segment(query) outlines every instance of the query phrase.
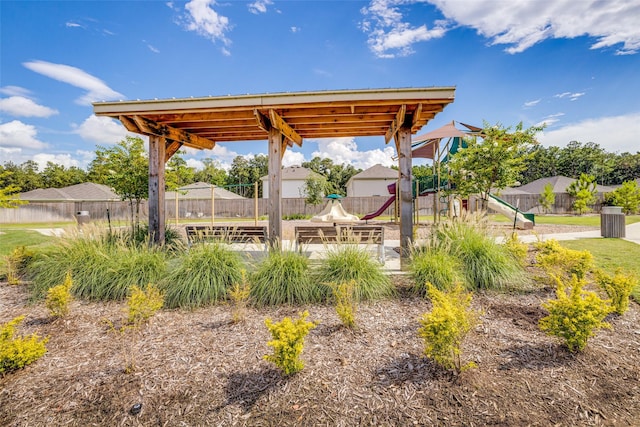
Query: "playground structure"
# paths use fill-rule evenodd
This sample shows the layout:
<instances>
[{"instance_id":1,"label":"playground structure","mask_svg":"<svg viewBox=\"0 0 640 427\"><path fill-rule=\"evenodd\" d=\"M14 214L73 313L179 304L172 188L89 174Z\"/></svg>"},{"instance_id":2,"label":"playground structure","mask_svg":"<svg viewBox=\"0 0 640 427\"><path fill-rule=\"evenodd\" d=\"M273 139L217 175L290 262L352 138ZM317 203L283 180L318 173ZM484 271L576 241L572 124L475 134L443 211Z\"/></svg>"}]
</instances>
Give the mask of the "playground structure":
<instances>
[{"instance_id":1,"label":"playground structure","mask_svg":"<svg viewBox=\"0 0 640 427\"><path fill-rule=\"evenodd\" d=\"M329 201L326 207L317 215L313 216L310 220L311 222L334 223L350 223L359 222L360 220L357 216L347 213L340 201L341 196L334 194L327 196Z\"/></svg>"},{"instance_id":2,"label":"playground structure","mask_svg":"<svg viewBox=\"0 0 640 427\"><path fill-rule=\"evenodd\" d=\"M433 208L434 222L438 222L443 214L450 216L459 216L462 209L468 209L467 201L455 196L455 189L446 176L443 177L443 169L450 160L461 148L465 148L464 137L482 137L481 128L458 122L465 129L461 130L456 127L456 121L452 122L440 128L415 138L412 143L412 158L424 158L432 160L433 175L418 178L412 181L414 204L417 197L433 195ZM505 216L513 221L514 228L529 229L534 226L534 215L520 212L518 208L490 193L486 202L487 207ZM364 221L380 216L392 204L397 201L396 183L387 186L389 193L393 195L377 210L362 217Z\"/></svg>"}]
</instances>

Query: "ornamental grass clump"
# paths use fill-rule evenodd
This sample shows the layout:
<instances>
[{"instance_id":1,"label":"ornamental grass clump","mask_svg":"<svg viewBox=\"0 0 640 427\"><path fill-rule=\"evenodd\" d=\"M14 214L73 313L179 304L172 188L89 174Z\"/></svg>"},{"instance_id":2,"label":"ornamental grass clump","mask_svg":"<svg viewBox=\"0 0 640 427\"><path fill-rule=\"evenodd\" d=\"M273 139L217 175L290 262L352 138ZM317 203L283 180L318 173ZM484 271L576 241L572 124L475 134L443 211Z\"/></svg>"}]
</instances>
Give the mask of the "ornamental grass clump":
<instances>
[{"instance_id":1,"label":"ornamental grass clump","mask_svg":"<svg viewBox=\"0 0 640 427\"><path fill-rule=\"evenodd\" d=\"M298 252L286 250L280 250L276 248L269 251L268 256L259 263L255 271L250 276L250 292L251 298L256 305L261 306L288 304L293 305L322 301L322 289L316 283L311 281L309 261L307 257Z\"/></svg>"},{"instance_id":2,"label":"ornamental grass clump","mask_svg":"<svg viewBox=\"0 0 640 427\"><path fill-rule=\"evenodd\" d=\"M427 245L413 251L410 261L409 270L414 283L413 287L413 291L418 294L427 296L427 283L431 283L435 287L440 290L448 290L452 288L454 283L461 282L465 279L462 263L448 252L443 246Z\"/></svg>"},{"instance_id":3,"label":"ornamental grass clump","mask_svg":"<svg viewBox=\"0 0 640 427\"><path fill-rule=\"evenodd\" d=\"M463 364L461 358L463 341L466 336L479 322L479 312L470 308L472 297L471 293L467 293L459 283L451 290L447 292L441 291L429 283L426 284L428 295L434 305L431 311L423 315L419 321L421 326L418 330L418 334L424 341L424 354L441 366L458 374L476 365L472 362Z\"/></svg>"},{"instance_id":4,"label":"ornamental grass clump","mask_svg":"<svg viewBox=\"0 0 640 427\"><path fill-rule=\"evenodd\" d=\"M485 222L470 219L466 221L463 220L441 225L435 229L432 237L437 245L448 249L451 255L461 261L468 288L473 289L504 289L510 286L515 286L524 282L525 278L522 267L511 255L506 247L497 243L493 237L489 235Z\"/></svg>"},{"instance_id":5,"label":"ornamental grass clump","mask_svg":"<svg viewBox=\"0 0 640 427\"><path fill-rule=\"evenodd\" d=\"M69 311L69 306L72 299L71 289L73 285L73 281L70 273L68 272L63 283L49 289L45 301L45 305L52 317L59 318L66 316Z\"/></svg>"},{"instance_id":6,"label":"ornamental grass clump","mask_svg":"<svg viewBox=\"0 0 640 427\"><path fill-rule=\"evenodd\" d=\"M355 297L357 301L380 299L394 295L395 289L388 275L384 273L382 265L366 249L348 244L340 244L333 248L329 249L314 273L314 280L319 283L345 283L353 280L355 284Z\"/></svg>"},{"instance_id":7,"label":"ornamental grass clump","mask_svg":"<svg viewBox=\"0 0 640 427\"><path fill-rule=\"evenodd\" d=\"M6 375L5 374L22 368L36 361L46 353L46 345L48 338L41 339L37 334L20 337L15 336L16 327L25 319L24 315L15 318L9 322L0 326L0 376Z\"/></svg>"},{"instance_id":8,"label":"ornamental grass clump","mask_svg":"<svg viewBox=\"0 0 640 427\"><path fill-rule=\"evenodd\" d=\"M629 309L629 299L634 287L638 286L638 279L633 273L625 274L623 270L619 268L612 277L601 270L596 270L595 275L596 282L600 288L604 290L610 299L614 312L620 315L624 314Z\"/></svg>"},{"instance_id":9,"label":"ornamental grass clump","mask_svg":"<svg viewBox=\"0 0 640 427\"><path fill-rule=\"evenodd\" d=\"M548 316L539 320L539 328L548 335L559 337L565 343L570 352L582 351L586 346L589 338L594 335L596 330L602 328L610 328L609 324L603 321L612 310L609 300L603 300L594 292L582 290L586 280L578 278L575 274L567 285L561 277L556 277L557 287L556 293L557 299L547 301L541 305L549 312ZM568 293L566 287L570 288Z\"/></svg>"},{"instance_id":10,"label":"ornamental grass clump","mask_svg":"<svg viewBox=\"0 0 640 427\"><path fill-rule=\"evenodd\" d=\"M264 359L275 364L287 376L292 375L302 370L304 366L304 362L299 358L304 348L304 340L309 331L317 326L317 323L306 321L309 314L306 310L295 321L286 316L282 321L274 323L268 317L265 321L265 324L269 330L273 339L266 344L273 349L273 354L263 356Z\"/></svg>"},{"instance_id":11,"label":"ornamental grass clump","mask_svg":"<svg viewBox=\"0 0 640 427\"><path fill-rule=\"evenodd\" d=\"M191 309L219 302L227 298L228 291L233 285L242 279L241 272L244 266L239 254L229 249L226 245L218 243L194 245L175 262L175 266L160 284L165 293L165 303L168 308L187 308Z\"/></svg>"}]
</instances>

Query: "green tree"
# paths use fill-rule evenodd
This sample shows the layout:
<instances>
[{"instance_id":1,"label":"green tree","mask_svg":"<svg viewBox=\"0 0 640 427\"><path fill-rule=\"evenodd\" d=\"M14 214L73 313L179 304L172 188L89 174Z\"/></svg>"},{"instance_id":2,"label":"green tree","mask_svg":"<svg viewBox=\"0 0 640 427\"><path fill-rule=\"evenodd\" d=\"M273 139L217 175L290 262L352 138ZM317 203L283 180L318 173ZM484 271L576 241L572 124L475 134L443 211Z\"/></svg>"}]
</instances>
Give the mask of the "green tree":
<instances>
[{"instance_id":1,"label":"green tree","mask_svg":"<svg viewBox=\"0 0 640 427\"><path fill-rule=\"evenodd\" d=\"M19 195L15 194L20 191L20 188L12 184L5 185L5 183L11 176L12 172L5 170L0 172L0 208L16 208L20 205L27 203L27 202L19 199Z\"/></svg>"},{"instance_id":2,"label":"green tree","mask_svg":"<svg viewBox=\"0 0 640 427\"><path fill-rule=\"evenodd\" d=\"M194 182L195 170L187 165L186 161L182 157L180 151L171 157L166 166L165 181L166 190L175 190L178 188Z\"/></svg>"},{"instance_id":3,"label":"green tree","mask_svg":"<svg viewBox=\"0 0 640 427\"><path fill-rule=\"evenodd\" d=\"M129 202L131 217L131 226L134 231L139 225L140 202L148 198L148 157L144 148L144 143L141 138L128 136L113 147L99 147L96 151L96 157L90 166L90 170L98 171L95 176L103 176L105 184L110 186L122 199Z\"/></svg>"},{"instance_id":4,"label":"green tree","mask_svg":"<svg viewBox=\"0 0 640 427\"><path fill-rule=\"evenodd\" d=\"M305 197L305 203L315 206L321 204L323 200L327 186L327 181L325 177L321 175L315 173L311 173L305 180L303 189L303 193L304 194L300 195Z\"/></svg>"},{"instance_id":5,"label":"green tree","mask_svg":"<svg viewBox=\"0 0 640 427\"><path fill-rule=\"evenodd\" d=\"M463 196L479 193L486 208L486 201L491 191L504 188L515 183L518 179L520 174L526 167L526 163L531 147L537 144L535 136L542 128L533 126L523 131L523 124L519 123L516 127L514 132L510 132L510 128L505 128L500 125L490 126L485 122L482 141L476 138L465 139L467 147L461 149L453 155L449 165L450 176L456 192Z\"/></svg>"},{"instance_id":6,"label":"green tree","mask_svg":"<svg viewBox=\"0 0 640 427\"><path fill-rule=\"evenodd\" d=\"M582 173L579 178L568 186L566 190L575 199L572 205L573 209L580 215L587 212L591 211L590 205L596 202L596 184L594 176Z\"/></svg>"},{"instance_id":7,"label":"green tree","mask_svg":"<svg viewBox=\"0 0 640 427\"><path fill-rule=\"evenodd\" d=\"M555 203L555 194L553 191L553 187L551 183L547 183L544 187L543 191L540 195L538 201L543 208L546 214L550 212L551 208Z\"/></svg>"},{"instance_id":8,"label":"green tree","mask_svg":"<svg viewBox=\"0 0 640 427\"><path fill-rule=\"evenodd\" d=\"M207 158L203 160L204 168L201 170L196 171L194 175L194 180L196 181L205 182L219 186L224 186L227 182L227 173L220 165L215 159Z\"/></svg>"},{"instance_id":9,"label":"green tree","mask_svg":"<svg viewBox=\"0 0 640 427\"><path fill-rule=\"evenodd\" d=\"M331 159L327 158L314 157L311 161L305 162L302 163L302 167L309 169L323 176L327 179L327 184L326 193L333 193L345 196L346 194L346 185L350 178L360 172L362 170L346 164L335 165Z\"/></svg>"},{"instance_id":10,"label":"green tree","mask_svg":"<svg viewBox=\"0 0 640 427\"><path fill-rule=\"evenodd\" d=\"M636 213L640 208L640 189L636 181L625 181L622 185L611 193L609 193L607 199L610 199L614 205L622 207L623 212L627 215Z\"/></svg>"},{"instance_id":11,"label":"green tree","mask_svg":"<svg viewBox=\"0 0 640 427\"><path fill-rule=\"evenodd\" d=\"M86 182L87 174L83 170L73 166L68 168L64 166L49 161L41 174L43 184L45 188L60 188L81 183Z\"/></svg>"},{"instance_id":12,"label":"green tree","mask_svg":"<svg viewBox=\"0 0 640 427\"><path fill-rule=\"evenodd\" d=\"M243 187L230 188L231 190L246 197L253 197L254 193L254 188L253 184L260 181L260 178L268 174L268 156L259 154L251 157L239 156L233 159L228 175L228 185L238 185ZM262 186L258 185L258 197L262 197Z\"/></svg>"}]
</instances>

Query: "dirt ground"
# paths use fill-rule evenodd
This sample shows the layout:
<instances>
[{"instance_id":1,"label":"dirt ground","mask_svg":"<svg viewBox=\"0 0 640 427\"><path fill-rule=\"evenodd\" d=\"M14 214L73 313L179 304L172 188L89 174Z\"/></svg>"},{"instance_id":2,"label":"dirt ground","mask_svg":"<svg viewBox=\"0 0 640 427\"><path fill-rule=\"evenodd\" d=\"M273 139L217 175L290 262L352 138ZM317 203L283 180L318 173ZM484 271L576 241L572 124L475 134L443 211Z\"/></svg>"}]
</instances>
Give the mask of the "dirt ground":
<instances>
[{"instance_id":1,"label":"dirt ground","mask_svg":"<svg viewBox=\"0 0 640 427\"><path fill-rule=\"evenodd\" d=\"M28 315L20 331L49 337L47 354L32 365L0 378L0 426L139 426L292 426L296 425L331 426L410 426L414 425L473 426L640 426L640 306L634 302L625 315L608 317L613 329L599 331L581 354L571 354L554 339L543 334L536 325L545 312L539 304L553 295L550 289L518 294L475 294L473 306L483 311L481 324L467 337L462 358L479 366L456 377L440 369L422 355L422 343L417 334L418 318L432 307L428 301L407 293L407 276L393 276L400 293L395 299L361 304L356 315L358 330L344 329L331 305L248 309L245 323L232 324L230 306L220 305L191 311L162 309L138 334L120 335L111 331L106 321L118 323L124 314L125 303L91 303L74 300L69 317L51 322L43 304L29 304L25 286L0 283L0 323L22 314ZM305 370L288 379L261 357L269 352L265 318L280 319L306 309L319 324L308 336L303 354ZM125 373L126 360L133 355L137 370ZM132 407L142 404L139 414Z\"/></svg>"}]
</instances>

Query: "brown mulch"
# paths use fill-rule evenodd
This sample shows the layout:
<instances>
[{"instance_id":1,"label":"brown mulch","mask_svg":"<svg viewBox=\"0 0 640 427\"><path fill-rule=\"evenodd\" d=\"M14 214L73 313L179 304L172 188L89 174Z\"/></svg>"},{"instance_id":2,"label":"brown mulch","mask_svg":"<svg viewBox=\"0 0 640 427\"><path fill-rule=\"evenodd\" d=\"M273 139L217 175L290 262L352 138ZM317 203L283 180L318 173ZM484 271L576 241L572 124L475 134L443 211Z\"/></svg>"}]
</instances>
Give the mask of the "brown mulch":
<instances>
[{"instance_id":1,"label":"brown mulch","mask_svg":"<svg viewBox=\"0 0 640 427\"><path fill-rule=\"evenodd\" d=\"M118 426L178 426L231 425L264 426L323 425L333 426L384 425L508 426L639 425L640 416L640 306L634 303L623 316L610 318L613 329L599 331L581 354L571 354L555 340L542 334L536 324L546 314L539 304L553 295L549 290L509 295L479 294L474 297L474 307L483 310L482 323L467 337L463 357L479 366L456 377L438 368L422 355L422 344L416 332L420 315L430 309L430 303L405 291L392 300L360 304L357 316L358 330L343 329L332 306L319 306L249 309L245 323L231 324L231 307L220 305L192 311L162 310L136 335L122 337L110 331L105 320L116 322L123 317L124 303L73 302L68 318L50 322L43 304L29 305L25 285L13 286L0 283L0 323L22 314L28 315L20 331L49 337L48 353L34 364L0 379L0 426ZM270 339L263 319L293 316L305 309L321 324L308 335L303 355L305 369L288 379L261 357L269 352L266 342ZM128 374L124 371L126 354L135 354L136 371ZM396 283L401 291L407 287L407 277L395 276ZM133 408L137 404L143 404L138 415Z\"/></svg>"}]
</instances>

